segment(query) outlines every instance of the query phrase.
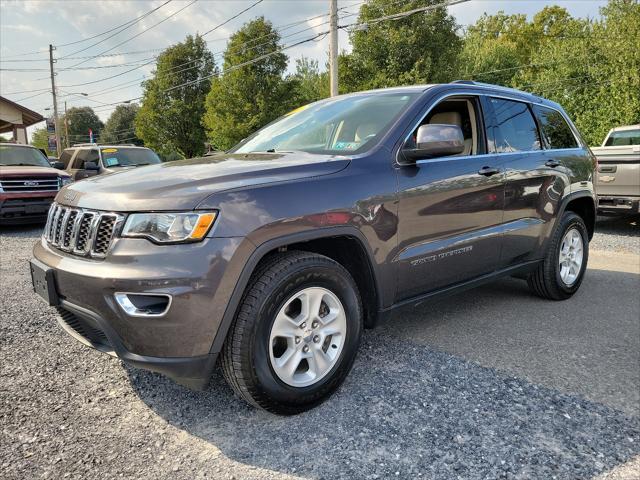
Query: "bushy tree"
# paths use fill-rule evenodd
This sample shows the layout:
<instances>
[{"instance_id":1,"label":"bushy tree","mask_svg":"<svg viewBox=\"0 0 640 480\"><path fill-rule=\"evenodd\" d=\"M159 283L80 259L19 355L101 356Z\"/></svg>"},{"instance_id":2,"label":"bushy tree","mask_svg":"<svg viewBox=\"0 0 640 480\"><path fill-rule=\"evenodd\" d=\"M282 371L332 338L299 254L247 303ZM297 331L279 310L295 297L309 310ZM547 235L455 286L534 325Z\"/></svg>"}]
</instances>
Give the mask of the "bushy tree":
<instances>
[{"instance_id":1,"label":"bushy tree","mask_svg":"<svg viewBox=\"0 0 640 480\"><path fill-rule=\"evenodd\" d=\"M206 101L206 112L203 119L211 144L218 149L228 149L259 128L288 111L295 106L295 83L284 79L283 75L287 65L287 56L280 51L280 36L269 21L259 17L245 25L231 36L224 54L223 73L212 81L211 88Z\"/></svg>"},{"instance_id":2,"label":"bushy tree","mask_svg":"<svg viewBox=\"0 0 640 480\"><path fill-rule=\"evenodd\" d=\"M73 107L67 110L66 115L61 118L60 129L61 140L63 147L67 144L66 140L65 117L69 136L69 146L78 143L86 143L90 141L89 130L93 132L94 141L97 141L104 126L103 123L91 107L85 106L83 107Z\"/></svg>"},{"instance_id":3,"label":"bushy tree","mask_svg":"<svg viewBox=\"0 0 640 480\"><path fill-rule=\"evenodd\" d=\"M200 36L187 36L185 41L168 48L160 54L153 78L143 83L144 92L141 106L135 118L135 131L137 136L144 141L145 145L164 154L176 152L187 158L202 154L205 150L206 135L201 120L204 110L205 99L211 84L211 77L217 74L213 56L207 48L206 43Z\"/></svg>"},{"instance_id":4,"label":"bushy tree","mask_svg":"<svg viewBox=\"0 0 640 480\"><path fill-rule=\"evenodd\" d=\"M330 93L329 76L327 71L320 72L318 61L303 56L296 60L296 73L288 79L294 83L293 87L295 91L298 105L302 105L328 97Z\"/></svg>"},{"instance_id":5,"label":"bushy tree","mask_svg":"<svg viewBox=\"0 0 640 480\"><path fill-rule=\"evenodd\" d=\"M100 138L100 143L132 143L139 146L143 145L143 141L136 136L134 122L136 115L139 110L139 106L135 104L118 105L114 111L112 112L103 129Z\"/></svg>"},{"instance_id":6,"label":"bushy tree","mask_svg":"<svg viewBox=\"0 0 640 480\"><path fill-rule=\"evenodd\" d=\"M375 19L381 17L441 3L439 0L411 0L404 2L390 2L386 0L371 0L361 6L357 23L371 23L357 27L350 36L353 47L351 54L342 54L339 62L340 80L340 90L345 92L364 89L411 84L439 82L447 82L455 78L457 71L456 60L462 45L454 18L448 14L445 7L439 7L392 20L376 22Z\"/></svg>"},{"instance_id":7,"label":"bushy tree","mask_svg":"<svg viewBox=\"0 0 640 480\"><path fill-rule=\"evenodd\" d=\"M54 156L53 152L49 150L48 145L48 137L49 135L45 126L41 128L36 129L32 132L31 143L34 147L45 150L48 156Z\"/></svg>"}]
</instances>

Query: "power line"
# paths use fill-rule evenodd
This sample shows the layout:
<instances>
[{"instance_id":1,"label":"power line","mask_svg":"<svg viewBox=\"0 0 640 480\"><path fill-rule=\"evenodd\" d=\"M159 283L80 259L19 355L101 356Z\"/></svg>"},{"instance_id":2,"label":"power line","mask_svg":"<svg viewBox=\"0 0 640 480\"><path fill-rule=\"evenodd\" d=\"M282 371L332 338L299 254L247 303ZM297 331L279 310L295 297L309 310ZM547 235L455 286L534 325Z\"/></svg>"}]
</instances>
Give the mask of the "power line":
<instances>
[{"instance_id":1,"label":"power line","mask_svg":"<svg viewBox=\"0 0 640 480\"><path fill-rule=\"evenodd\" d=\"M193 0L183 7L156 23L152 25L146 29L132 36L112 47L106 50L102 51L99 55L109 52L130 41L140 36L156 27L165 22L171 18L177 15L198 1L199 0ZM88 61L90 59L86 59L71 66L74 67L80 65ZM166 2L164 5L169 2Z\"/></svg>"},{"instance_id":2,"label":"power line","mask_svg":"<svg viewBox=\"0 0 640 480\"><path fill-rule=\"evenodd\" d=\"M263 0L257 0L257 1L248 7L239 12L225 21L217 25L201 35L203 37L223 26L233 20L237 18L244 13L249 10L261 3L262 3Z\"/></svg>"},{"instance_id":3,"label":"power line","mask_svg":"<svg viewBox=\"0 0 640 480\"><path fill-rule=\"evenodd\" d=\"M97 38L127 25L131 26L131 24L136 23L152 13L156 11L173 0L168 0L168 1L156 8L155 8L148 12L136 18L112 28L98 34L72 42L67 43L58 45L55 46L59 48L84 42L92 39Z\"/></svg>"},{"instance_id":4,"label":"power line","mask_svg":"<svg viewBox=\"0 0 640 480\"><path fill-rule=\"evenodd\" d=\"M99 41L81 49L59 58L62 59L72 56L85 51L94 47L110 39L128 29L133 26L141 20L145 18L166 5L173 0L167 0L166 2L131 21L124 24L124 28L117 27L119 30L105 38Z\"/></svg>"}]
</instances>

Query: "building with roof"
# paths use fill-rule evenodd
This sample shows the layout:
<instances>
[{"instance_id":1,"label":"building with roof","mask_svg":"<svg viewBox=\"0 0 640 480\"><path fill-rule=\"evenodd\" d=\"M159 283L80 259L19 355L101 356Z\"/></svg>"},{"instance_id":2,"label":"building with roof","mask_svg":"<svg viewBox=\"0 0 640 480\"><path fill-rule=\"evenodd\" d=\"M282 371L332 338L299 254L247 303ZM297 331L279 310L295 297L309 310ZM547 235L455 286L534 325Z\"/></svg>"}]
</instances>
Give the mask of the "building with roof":
<instances>
[{"instance_id":1,"label":"building with roof","mask_svg":"<svg viewBox=\"0 0 640 480\"><path fill-rule=\"evenodd\" d=\"M44 120L44 117L38 113L14 102L4 97L0 96L0 134L12 132L13 136L13 141L20 144L28 144L27 127L38 123Z\"/></svg>"}]
</instances>

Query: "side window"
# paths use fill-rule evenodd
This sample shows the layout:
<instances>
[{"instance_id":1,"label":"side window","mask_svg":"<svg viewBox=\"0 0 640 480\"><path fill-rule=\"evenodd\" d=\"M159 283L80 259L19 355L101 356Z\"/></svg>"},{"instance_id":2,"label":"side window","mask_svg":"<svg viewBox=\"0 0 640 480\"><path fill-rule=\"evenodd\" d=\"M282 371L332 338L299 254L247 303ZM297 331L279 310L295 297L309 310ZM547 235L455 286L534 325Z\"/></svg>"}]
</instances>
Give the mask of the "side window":
<instances>
[{"instance_id":1,"label":"side window","mask_svg":"<svg viewBox=\"0 0 640 480\"><path fill-rule=\"evenodd\" d=\"M100 160L99 154L97 150L90 150L87 155L86 162L93 162L99 165L99 158Z\"/></svg>"},{"instance_id":2,"label":"side window","mask_svg":"<svg viewBox=\"0 0 640 480\"><path fill-rule=\"evenodd\" d=\"M540 124L542 136L543 136L547 146L551 149L560 149L577 148L578 144L572 131L562 115L558 111L545 107L534 105L533 107Z\"/></svg>"},{"instance_id":3,"label":"side window","mask_svg":"<svg viewBox=\"0 0 640 480\"><path fill-rule=\"evenodd\" d=\"M523 151L540 150L541 145L536 124L527 104L522 102L494 98L490 98L496 123L494 127L494 145L496 153L503 153Z\"/></svg>"},{"instance_id":4,"label":"side window","mask_svg":"<svg viewBox=\"0 0 640 480\"><path fill-rule=\"evenodd\" d=\"M461 156L465 156L485 153L485 146L482 126L480 117L481 115L478 102L475 97L466 98L462 97L458 97L444 100L435 106L422 121L419 125L432 124L441 124L458 126L462 130L464 141L464 151L456 155ZM415 142L417 127L412 136L411 141Z\"/></svg>"},{"instance_id":5,"label":"side window","mask_svg":"<svg viewBox=\"0 0 640 480\"><path fill-rule=\"evenodd\" d=\"M86 163L88 152L90 151L81 149L82 150L79 150L74 160L74 163L73 168L76 169L84 169L85 161Z\"/></svg>"},{"instance_id":6,"label":"side window","mask_svg":"<svg viewBox=\"0 0 640 480\"><path fill-rule=\"evenodd\" d=\"M71 149L67 149L62 152L62 153L59 159L59 161L63 163L65 169L67 168L75 150Z\"/></svg>"}]
</instances>

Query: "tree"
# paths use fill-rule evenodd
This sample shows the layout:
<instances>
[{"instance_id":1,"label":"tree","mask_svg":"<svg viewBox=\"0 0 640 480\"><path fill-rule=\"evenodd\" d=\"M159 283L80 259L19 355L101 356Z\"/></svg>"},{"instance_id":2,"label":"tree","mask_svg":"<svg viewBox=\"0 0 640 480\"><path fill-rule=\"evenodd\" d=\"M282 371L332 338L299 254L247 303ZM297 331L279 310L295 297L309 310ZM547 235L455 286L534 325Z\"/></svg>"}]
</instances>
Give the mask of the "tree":
<instances>
[{"instance_id":1,"label":"tree","mask_svg":"<svg viewBox=\"0 0 640 480\"><path fill-rule=\"evenodd\" d=\"M460 71L459 76L463 79L470 79L502 85L509 85L514 76L518 71L519 66L529 63L532 46L530 41L526 16L521 14L511 15L505 15L502 11L495 15L482 15L475 24L467 29L464 39L464 44L459 59Z\"/></svg>"},{"instance_id":2,"label":"tree","mask_svg":"<svg viewBox=\"0 0 640 480\"><path fill-rule=\"evenodd\" d=\"M294 89L296 93L296 104L302 105L328 97L330 95L329 76L327 71L320 72L317 60L308 59L304 56L296 60L296 71L294 75L289 78L289 81L294 82Z\"/></svg>"},{"instance_id":3,"label":"tree","mask_svg":"<svg viewBox=\"0 0 640 480\"><path fill-rule=\"evenodd\" d=\"M86 143L90 141L89 130L91 130L96 140L99 136L104 125L91 107L73 107L67 110L66 114L66 119L69 136L69 145L76 143ZM65 120L65 116L63 116L60 121L61 130L60 128L62 147L66 146L66 136L64 124Z\"/></svg>"},{"instance_id":4,"label":"tree","mask_svg":"<svg viewBox=\"0 0 640 480\"><path fill-rule=\"evenodd\" d=\"M395 14L423 7L437 5L440 0L411 0L404 2L390 2L386 0L371 0L361 6L357 23L371 22L353 31L350 36L353 47L352 54L342 54L339 63L341 78L339 84L342 92L407 84L446 82L454 79L457 72L456 62L462 43L456 32L457 26L453 17L448 14L445 7L439 7L387 21L374 21L380 17Z\"/></svg>"},{"instance_id":5,"label":"tree","mask_svg":"<svg viewBox=\"0 0 640 480\"><path fill-rule=\"evenodd\" d=\"M206 102L206 112L203 119L211 143L218 149L227 149L259 128L295 107L295 82L283 80L283 74L287 65L287 56L280 51L280 36L271 23L260 17L245 25L231 36L224 54L223 74L213 80ZM255 61L258 57L263 59Z\"/></svg>"},{"instance_id":6,"label":"tree","mask_svg":"<svg viewBox=\"0 0 640 480\"><path fill-rule=\"evenodd\" d=\"M44 149L48 156L57 156L53 152L49 150L48 145L48 138L49 134L45 126L41 128L35 129L32 133L31 141L31 145L39 149Z\"/></svg>"},{"instance_id":7,"label":"tree","mask_svg":"<svg viewBox=\"0 0 640 480\"><path fill-rule=\"evenodd\" d=\"M588 143L595 145L600 144L609 129L615 126L640 123L640 51L637 47L640 42L640 4L631 0L611 0L607 6L601 9L602 18L598 21L574 19L557 7L545 8L534 17L533 27L544 39L533 52L529 63L537 66L532 68L522 68L514 78L512 85L556 101L562 105L576 124Z\"/></svg>"},{"instance_id":8,"label":"tree","mask_svg":"<svg viewBox=\"0 0 640 480\"><path fill-rule=\"evenodd\" d=\"M105 144L110 143L132 143L140 146L144 144L136 135L134 121L137 113L140 107L134 103L127 105L118 105L105 124L100 137L100 142Z\"/></svg>"},{"instance_id":9,"label":"tree","mask_svg":"<svg viewBox=\"0 0 640 480\"><path fill-rule=\"evenodd\" d=\"M198 34L194 37L190 35L184 41L168 48L160 54L153 78L143 83L144 90L142 104L135 118L135 134L149 147L163 154L177 152L187 158L202 154L205 150L206 135L201 120L204 113L205 99L211 84L211 77L216 75L217 71L212 53L207 49L205 41Z\"/></svg>"}]
</instances>

